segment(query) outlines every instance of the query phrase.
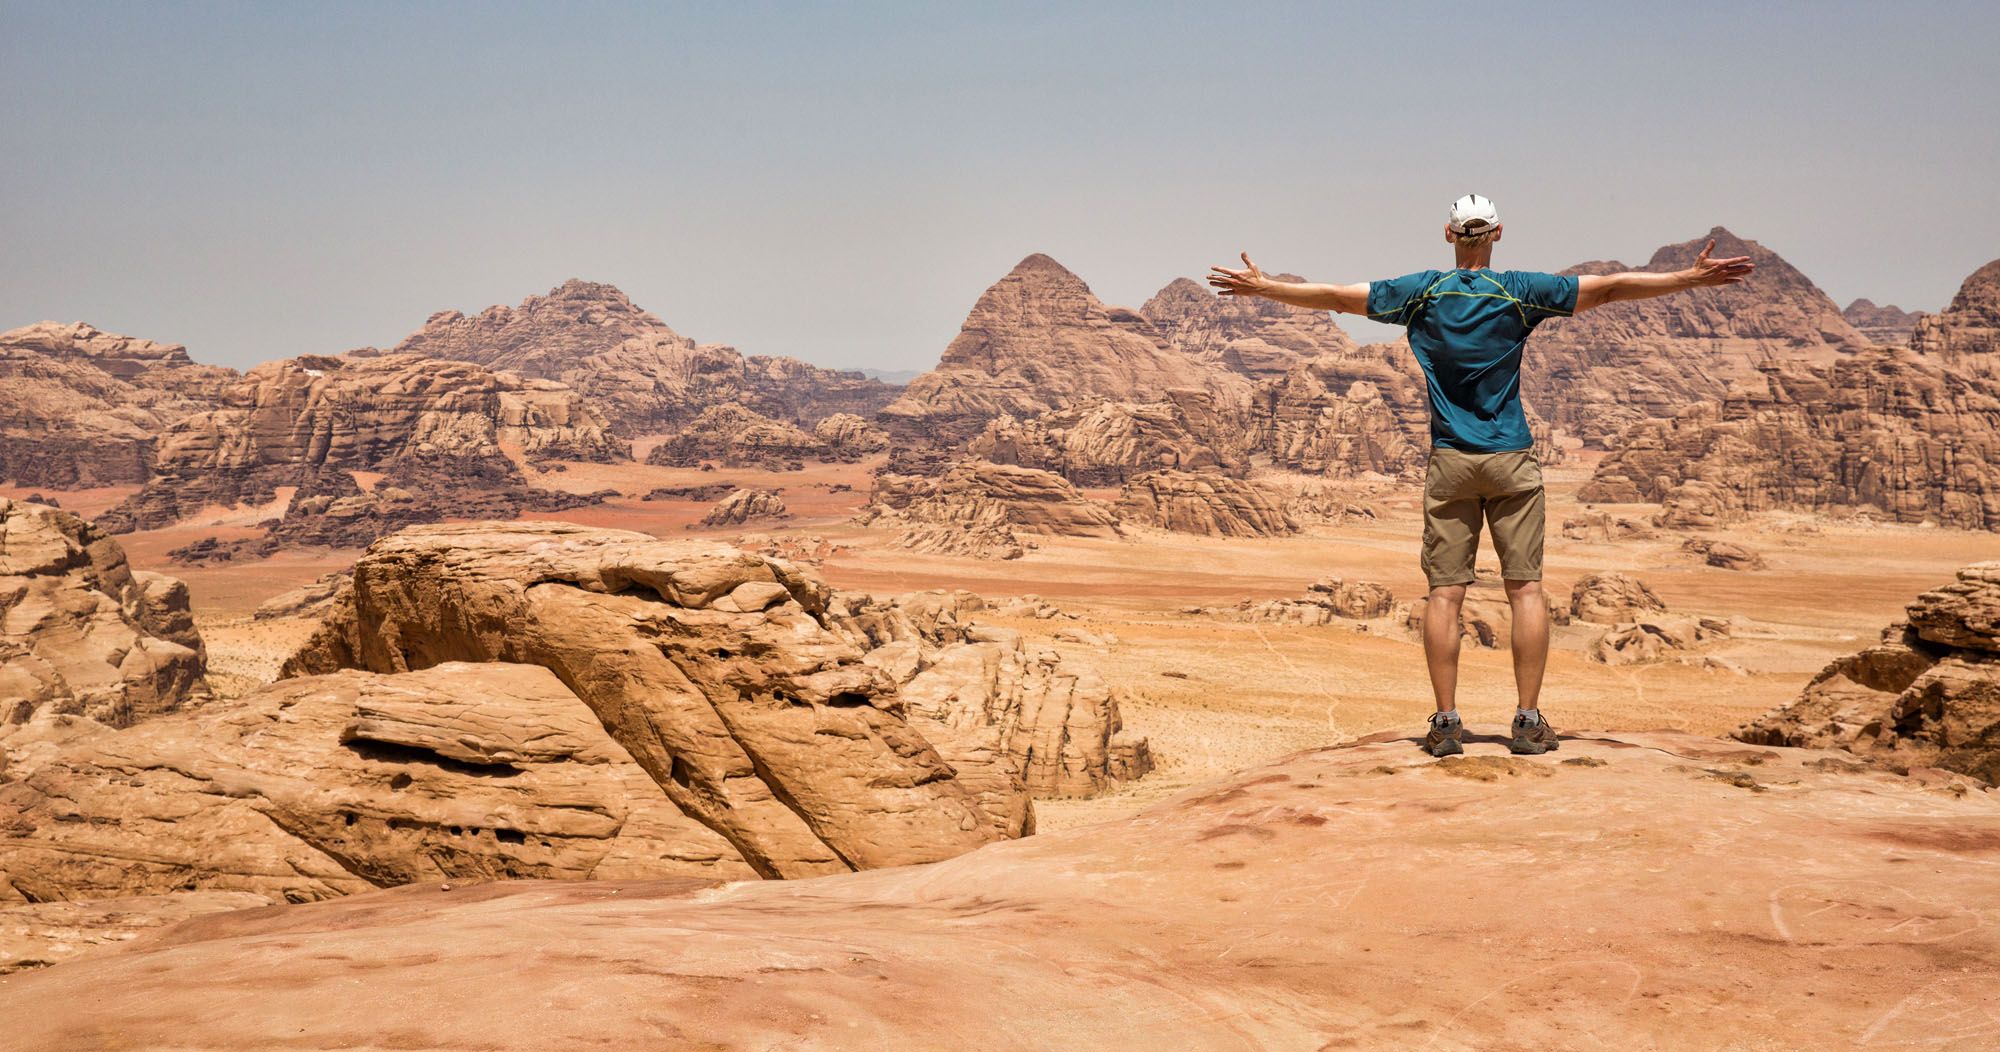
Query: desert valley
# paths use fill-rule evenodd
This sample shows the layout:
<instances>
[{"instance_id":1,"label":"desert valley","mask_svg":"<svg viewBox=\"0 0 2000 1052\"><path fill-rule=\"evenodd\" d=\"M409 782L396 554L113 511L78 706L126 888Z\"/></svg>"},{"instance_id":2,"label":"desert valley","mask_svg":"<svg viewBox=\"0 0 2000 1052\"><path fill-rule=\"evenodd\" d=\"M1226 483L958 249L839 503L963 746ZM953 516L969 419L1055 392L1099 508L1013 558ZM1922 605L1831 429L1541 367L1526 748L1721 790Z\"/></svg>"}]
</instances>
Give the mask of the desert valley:
<instances>
[{"instance_id":1,"label":"desert valley","mask_svg":"<svg viewBox=\"0 0 2000 1052\"><path fill-rule=\"evenodd\" d=\"M393 347L278 357L238 374L185 347L65 319L0 334L0 1047L709 1048L1985 1048L2000 1040L2000 260L1971 273L1941 313L1835 302L1771 249L1721 228L1661 249L1638 270L1684 268L1705 239L1758 262L1755 281L1550 321L1529 340L1524 390L1549 488L1547 587L1555 639L1543 704L1566 738L1557 754L1511 757L1497 733L1513 710L1507 610L1488 547L1464 611L1467 756L1433 760L1414 745L1432 705L1422 657L1421 491L1428 439L1424 377L1405 343L1357 344L1327 314L1218 296L1184 275L1135 308L1107 304L1059 261L1031 254L979 295L934 368L904 385L685 337L610 285L574 280L515 305L434 314ZM1476 1006L1511 989L1530 1000L1495 1030ZM1413 987L1475 1007L1431 1012Z\"/></svg>"}]
</instances>

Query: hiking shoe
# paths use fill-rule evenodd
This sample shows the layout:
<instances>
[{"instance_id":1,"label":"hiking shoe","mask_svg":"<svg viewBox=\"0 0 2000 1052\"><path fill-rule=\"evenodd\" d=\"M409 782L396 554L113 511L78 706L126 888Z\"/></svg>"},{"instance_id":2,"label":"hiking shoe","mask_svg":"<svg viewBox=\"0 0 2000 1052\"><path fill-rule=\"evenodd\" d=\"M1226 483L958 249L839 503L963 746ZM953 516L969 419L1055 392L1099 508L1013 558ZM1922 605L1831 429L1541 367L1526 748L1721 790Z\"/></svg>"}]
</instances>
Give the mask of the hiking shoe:
<instances>
[{"instance_id":1,"label":"hiking shoe","mask_svg":"<svg viewBox=\"0 0 2000 1052\"><path fill-rule=\"evenodd\" d=\"M1556 751L1559 747L1558 734L1538 710L1532 718L1523 715L1517 710L1512 726L1512 736L1509 747L1511 753L1522 755L1538 755L1548 751Z\"/></svg>"},{"instance_id":2,"label":"hiking shoe","mask_svg":"<svg viewBox=\"0 0 2000 1052\"><path fill-rule=\"evenodd\" d=\"M1430 728L1423 745L1426 752L1434 757L1441 757L1463 753L1462 738L1463 725L1460 719L1443 720L1443 712L1431 716Z\"/></svg>"}]
</instances>

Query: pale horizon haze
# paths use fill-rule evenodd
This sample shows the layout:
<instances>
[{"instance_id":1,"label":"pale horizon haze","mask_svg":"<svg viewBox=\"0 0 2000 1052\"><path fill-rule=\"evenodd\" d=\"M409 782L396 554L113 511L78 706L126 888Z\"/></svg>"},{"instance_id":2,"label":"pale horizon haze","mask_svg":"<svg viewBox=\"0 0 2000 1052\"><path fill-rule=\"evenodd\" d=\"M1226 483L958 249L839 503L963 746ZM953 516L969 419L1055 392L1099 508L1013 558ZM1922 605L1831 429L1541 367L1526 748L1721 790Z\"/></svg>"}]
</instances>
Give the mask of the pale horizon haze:
<instances>
[{"instance_id":1,"label":"pale horizon haze","mask_svg":"<svg viewBox=\"0 0 2000 1052\"><path fill-rule=\"evenodd\" d=\"M1470 191L1496 198L1508 228L1496 266L1552 270L1593 258L1643 264L1655 248L1723 226L1786 257L1842 305L1854 298L1939 310L1970 272L1999 255L2000 144L1990 111L2000 79L2000 5L1989 4L1008 4L112 4L0 2L0 330L51 319L186 345L195 359L232 366L398 341L436 311L514 304L572 277L610 283L692 339L847 368L928 369L982 290L1031 252L1053 255L1110 303L1136 307L1165 284L1248 250L1265 269L1356 282L1449 263L1440 230L1449 200ZM1342 319L1363 340L1388 338L1393 329Z\"/></svg>"}]
</instances>

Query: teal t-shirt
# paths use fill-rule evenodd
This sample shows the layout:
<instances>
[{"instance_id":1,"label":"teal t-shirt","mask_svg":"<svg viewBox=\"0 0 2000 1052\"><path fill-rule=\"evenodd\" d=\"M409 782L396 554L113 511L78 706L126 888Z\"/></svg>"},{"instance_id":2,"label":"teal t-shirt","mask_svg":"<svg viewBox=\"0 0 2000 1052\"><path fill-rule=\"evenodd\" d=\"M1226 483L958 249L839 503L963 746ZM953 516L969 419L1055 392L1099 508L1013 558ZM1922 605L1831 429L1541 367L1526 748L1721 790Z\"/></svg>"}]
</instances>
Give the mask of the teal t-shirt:
<instances>
[{"instance_id":1,"label":"teal t-shirt","mask_svg":"<svg viewBox=\"0 0 2000 1052\"><path fill-rule=\"evenodd\" d=\"M1535 272L1455 269L1426 271L1370 283L1366 309L1371 320L1402 326L1427 379L1433 445L1480 453L1524 450L1533 444L1520 400L1520 369L1525 342L1532 329L1548 318L1573 314L1578 294L1578 277Z\"/></svg>"}]
</instances>

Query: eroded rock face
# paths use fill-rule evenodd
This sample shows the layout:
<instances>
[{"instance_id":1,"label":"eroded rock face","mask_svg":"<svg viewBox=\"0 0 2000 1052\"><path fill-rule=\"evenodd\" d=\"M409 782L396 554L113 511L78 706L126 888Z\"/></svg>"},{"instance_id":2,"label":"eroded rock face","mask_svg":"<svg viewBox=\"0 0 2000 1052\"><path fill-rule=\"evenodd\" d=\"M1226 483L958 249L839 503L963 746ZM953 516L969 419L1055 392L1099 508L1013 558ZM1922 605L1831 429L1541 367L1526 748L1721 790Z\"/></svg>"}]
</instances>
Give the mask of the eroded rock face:
<instances>
[{"instance_id":1,"label":"eroded rock face","mask_svg":"<svg viewBox=\"0 0 2000 1052\"><path fill-rule=\"evenodd\" d=\"M741 525L755 520L787 517L786 505L778 494L770 490L745 488L735 490L711 508L701 521L706 526Z\"/></svg>"},{"instance_id":2,"label":"eroded rock face","mask_svg":"<svg viewBox=\"0 0 2000 1052\"><path fill-rule=\"evenodd\" d=\"M939 859L1021 832L994 825L974 794L910 723L889 682L825 624L827 586L791 564L711 543L658 541L641 534L548 522L415 527L377 542L355 566L351 596L284 668L287 676L359 668L388 673L458 661L503 661L544 666L584 701L681 811L723 836L758 874L791 877Z\"/></svg>"},{"instance_id":3,"label":"eroded rock face","mask_svg":"<svg viewBox=\"0 0 2000 1052\"><path fill-rule=\"evenodd\" d=\"M1886 627L1878 644L1832 662L1814 678L1796 700L1734 731L1736 739L1759 744L1840 748L1891 766L1939 766L2000 784L2000 562L1982 562L1960 569L1954 582L1918 596L1908 607L1906 619Z\"/></svg>"},{"instance_id":4,"label":"eroded rock face","mask_svg":"<svg viewBox=\"0 0 2000 1052\"><path fill-rule=\"evenodd\" d=\"M1122 489L1117 507L1121 519L1178 532L1217 537L1277 536L1298 533L1298 526L1285 511L1279 498L1254 483L1213 472L1153 471L1135 477Z\"/></svg>"},{"instance_id":5,"label":"eroded rock face","mask_svg":"<svg viewBox=\"0 0 2000 1052\"><path fill-rule=\"evenodd\" d=\"M979 461L961 461L933 477L879 474L870 504L857 519L859 523L900 529L896 543L915 551L1018 558L1036 536L1121 537L1116 513L1109 505L1088 499L1060 475L1045 471Z\"/></svg>"},{"instance_id":6,"label":"eroded rock face","mask_svg":"<svg viewBox=\"0 0 2000 1052\"><path fill-rule=\"evenodd\" d=\"M1666 605L1643 581L1626 574L1615 572L1592 573L1576 582L1571 591L1570 612L1574 620L1610 624L1635 620L1640 616L1667 611Z\"/></svg>"},{"instance_id":7,"label":"eroded rock face","mask_svg":"<svg viewBox=\"0 0 2000 1052\"><path fill-rule=\"evenodd\" d=\"M1681 550L1685 553L1699 557L1706 565L1721 569L1744 571L1768 569L1768 564L1761 554L1741 544L1704 538L1692 538L1682 544Z\"/></svg>"},{"instance_id":8,"label":"eroded rock face","mask_svg":"<svg viewBox=\"0 0 2000 1052\"><path fill-rule=\"evenodd\" d=\"M1346 354L1356 349L1353 341L1334 321L1331 312L1301 309L1259 298L1221 297L1194 279L1177 278L1144 304L1139 313L1154 325L1171 348L1193 358L1259 380L1280 378L1298 363L1326 354ZM1278 274L1278 281L1304 281L1297 275Z\"/></svg>"},{"instance_id":9,"label":"eroded rock face","mask_svg":"<svg viewBox=\"0 0 2000 1052\"><path fill-rule=\"evenodd\" d=\"M1207 389L1221 402L1240 402L1250 385L1238 375L1170 348L1152 323L1133 311L1103 304L1077 276L1046 255L1029 256L980 297L934 371L919 376L878 417L886 429L902 438L955 446L973 437L991 420L1004 414L1023 420L1091 398L1140 403L1158 401L1177 388Z\"/></svg>"},{"instance_id":10,"label":"eroded rock face","mask_svg":"<svg viewBox=\"0 0 2000 1052\"><path fill-rule=\"evenodd\" d=\"M1293 624L1322 625L1343 621L1364 621L1389 617L1397 611L1394 595L1388 587L1377 582L1361 580L1351 581L1335 576L1313 583L1302 598L1259 601L1246 599L1225 613L1238 619Z\"/></svg>"},{"instance_id":11,"label":"eroded rock face","mask_svg":"<svg viewBox=\"0 0 2000 1052\"><path fill-rule=\"evenodd\" d=\"M778 421L808 424L839 411L868 417L892 400L900 390L855 372L822 369L792 358L743 355L729 346L695 343L639 307L614 286L571 279L543 296L530 296L517 307L493 306L471 317L456 311L439 312L397 346L394 351L474 362L535 377L563 381L601 410L615 431L626 435L679 429L711 406L732 401Z\"/></svg>"},{"instance_id":12,"label":"eroded rock face","mask_svg":"<svg viewBox=\"0 0 2000 1052\"><path fill-rule=\"evenodd\" d=\"M1345 477L1368 473L1397 476L1413 472L1422 464L1427 443L1428 417L1424 416L1423 431L1412 432L1409 411L1400 412L1384 397L1380 385L1366 378L1342 382L1351 362L1323 359L1294 367L1283 376L1260 385L1254 397L1252 412L1258 432L1258 447L1270 454L1274 465L1306 473ZM1407 387L1407 377L1396 377L1398 387Z\"/></svg>"},{"instance_id":13,"label":"eroded rock face","mask_svg":"<svg viewBox=\"0 0 2000 1052\"><path fill-rule=\"evenodd\" d=\"M176 709L191 698L206 697L204 648L190 614L185 586L175 578L130 569L120 546L86 521L66 511L0 498L0 739L39 713L83 715L113 726L123 726Z\"/></svg>"},{"instance_id":14,"label":"eroded rock face","mask_svg":"<svg viewBox=\"0 0 2000 1052\"><path fill-rule=\"evenodd\" d=\"M1587 657L1604 664L1621 665L1656 662L1689 654L1706 644L1729 635L1730 628L1727 620L1711 617L1660 613L1642 613L1613 625L1591 642L1587 650Z\"/></svg>"},{"instance_id":15,"label":"eroded rock face","mask_svg":"<svg viewBox=\"0 0 2000 1052\"><path fill-rule=\"evenodd\" d=\"M1211 472L1240 477L1248 472L1251 445L1247 419L1239 406L1219 406L1209 392L1178 389L1159 402L1135 403L1091 399L1023 421L1002 414L969 441L966 449L977 458L1054 472L1081 486L1118 486L1137 474L1162 469Z\"/></svg>"},{"instance_id":16,"label":"eroded rock face","mask_svg":"<svg viewBox=\"0 0 2000 1052\"><path fill-rule=\"evenodd\" d=\"M2000 259L1985 265L1968 277L1945 311L1920 317L1910 335L1909 346L1955 373L1972 373L1987 377L2000 377Z\"/></svg>"},{"instance_id":17,"label":"eroded rock face","mask_svg":"<svg viewBox=\"0 0 2000 1052\"><path fill-rule=\"evenodd\" d=\"M1759 370L1776 365L1801 369L1809 365L1823 366L1870 343L1815 284L1770 250L1717 227L1701 238L1661 248L1641 270L1672 271L1688 267L1707 239L1716 239L1715 256L1749 255L1758 264L1754 278L1740 285L1696 290L1673 296L1604 306L1574 318L1554 319L1536 328L1527 352L1531 365L1523 370L1523 395L1550 423L1599 446L1618 443L1620 433L1642 420L1670 418L1687 403L1727 398L1738 385L1764 386ZM1606 273L1633 268L1613 262L1579 264L1564 273Z\"/></svg>"},{"instance_id":18,"label":"eroded rock face","mask_svg":"<svg viewBox=\"0 0 2000 1052\"><path fill-rule=\"evenodd\" d=\"M579 700L545 669L518 665L448 663L396 676L350 671L281 681L239 699L216 702L120 731L81 726L57 749L24 754L0 790L0 900L49 901L192 891L247 891L269 902L306 901L422 880L567 879L684 876L742 879L755 876L726 839L678 810Z\"/></svg>"},{"instance_id":19,"label":"eroded rock face","mask_svg":"<svg viewBox=\"0 0 2000 1052\"><path fill-rule=\"evenodd\" d=\"M183 347L103 332L85 323L41 323L0 333L0 480L11 479L22 485L82 488L143 482L150 474L149 461L155 440L178 420L217 404L222 390L235 375L232 370L193 363Z\"/></svg>"},{"instance_id":20,"label":"eroded rock face","mask_svg":"<svg viewBox=\"0 0 2000 1052\"><path fill-rule=\"evenodd\" d=\"M1867 298L1858 298L1842 309L1843 317L1868 339L1877 344L1891 346L1906 345L1924 313L1905 311L1894 305L1878 306Z\"/></svg>"},{"instance_id":21,"label":"eroded rock face","mask_svg":"<svg viewBox=\"0 0 2000 1052\"><path fill-rule=\"evenodd\" d=\"M193 415L166 433L154 452L157 479L99 520L115 532L163 527L212 505L262 504L276 500L279 487L323 486L322 492L354 496L360 489L333 476L355 470L384 473L387 482L439 507L437 514L478 514L474 498L499 497L513 510L564 503L566 496L533 491L508 452L530 459L608 461L629 455L624 443L609 436L603 420L572 391L551 381L525 380L468 363L436 361L412 354L371 357L305 357L267 363L252 370L226 393L227 407Z\"/></svg>"},{"instance_id":22,"label":"eroded rock face","mask_svg":"<svg viewBox=\"0 0 2000 1052\"><path fill-rule=\"evenodd\" d=\"M813 427L813 434L835 459L845 462L852 462L888 449L890 440L887 433L860 416L850 413L836 413L818 421Z\"/></svg>"},{"instance_id":23,"label":"eroded rock face","mask_svg":"<svg viewBox=\"0 0 2000 1052\"><path fill-rule=\"evenodd\" d=\"M2000 381L1943 368L1934 358L1901 349L1875 349L1845 357L1824 370L1766 369L1761 385L1742 385L1727 401L1706 401L1687 407L1672 419L1641 423L1625 433L1578 496L1585 501L1673 501L1665 516L1668 525L1712 526L1761 510L1873 510L1893 521L2000 530Z\"/></svg>"},{"instance_id":24,"label":"eroded rock face","mask_svg":"<svg viewBox=\"0 0 2000 1052\"><path fill-rule=\"evenodd\" d=\"M707 408L683 429L654 447L647 455L646 463L671 467L697 467L705 462L730 467L758 466L776 470L803 467L803 461L829 459L829 449L818 437L793 425L770 419L733 402Z\"/></svg>"}]
</instances>

